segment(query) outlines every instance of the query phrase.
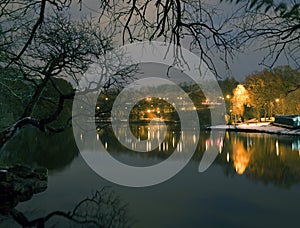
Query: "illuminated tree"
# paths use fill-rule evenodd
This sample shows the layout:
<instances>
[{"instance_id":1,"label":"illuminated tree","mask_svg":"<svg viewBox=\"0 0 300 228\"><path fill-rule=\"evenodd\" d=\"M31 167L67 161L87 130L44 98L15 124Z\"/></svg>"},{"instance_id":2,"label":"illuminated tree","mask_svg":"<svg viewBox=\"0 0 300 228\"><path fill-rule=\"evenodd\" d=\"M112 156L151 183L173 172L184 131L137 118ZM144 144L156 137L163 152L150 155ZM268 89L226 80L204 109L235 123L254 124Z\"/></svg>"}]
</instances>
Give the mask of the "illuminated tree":
<instances>
[{"instance_id":1,"label":"illuminated tree","mask_svg":"<svg viewBox=\"0 0 300 228\"><path fill-rule=\"evenodd\" d=\"M250 100L249 94L246 88L241 84L239 84L233 91L233 96L231 100L232 106L232 110L234 115L237 115L242 117L243 120L243 118L244 113L245 109L244 106L249 104Z\"/></svg>"},{"instance_id":2,"label":"illuminated tree","mask_svg":"<svg viewBox=\"0 0 300 228\"><path fill-rule=\"evenodd\" d=\"M270 117L274 114L296 114L298 113L297 109L299 100L296 96L299 87L300 81L300 71L294 70L288 66L281 66L270 70L266 69L260 72L256 72L253 74L246 77L246 81L245 86L249 92L250 100L250 105L255 109L257 118L270 116Z\"/></svg>"}]
</instances>

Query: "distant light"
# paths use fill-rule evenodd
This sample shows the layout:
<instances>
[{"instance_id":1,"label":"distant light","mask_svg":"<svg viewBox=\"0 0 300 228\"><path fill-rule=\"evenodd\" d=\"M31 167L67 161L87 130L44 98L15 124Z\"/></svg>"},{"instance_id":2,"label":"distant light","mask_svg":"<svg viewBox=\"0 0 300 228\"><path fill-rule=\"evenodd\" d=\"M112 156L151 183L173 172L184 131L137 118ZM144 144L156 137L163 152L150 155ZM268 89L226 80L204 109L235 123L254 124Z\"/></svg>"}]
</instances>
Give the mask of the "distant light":
<instances>
[{"instance_id":1,"label":"distant light","mask_svg":"<svg viewBox=\"0 0 300 228\"><path fill-rule=\"evenodd\" d=\"M104 99L107 101L110 99L107 97Z\"/></svg>"},{"instance_id":2,"label":"distant light","mask_svg":"<svg viewBox=\"0 0 300 228\"><path fill-rule=\"evenodd\" d=\"M275 102L277 102L277 103L281 100L277 98L276 100L275 98Z\"/></svg>"},{"instance_id":3,"label":"distant light","mask_svg":"<svg viewBox=\"0 0 300 228\"><path fill-rule=\"evenodd\" d=\"M275 145L276 149L276 155L279 156L279 143L277 138Z\"/></svg>"},{"instance_id":4,"label":"distant light","mask_svg":"<svg viewBox=\"0 0 300 228\"><path fill-rule=\"evenodd\" d=\"M230 99L231 96L228 94L226 96L227 99Z\"/></svg>"}]
</instances>

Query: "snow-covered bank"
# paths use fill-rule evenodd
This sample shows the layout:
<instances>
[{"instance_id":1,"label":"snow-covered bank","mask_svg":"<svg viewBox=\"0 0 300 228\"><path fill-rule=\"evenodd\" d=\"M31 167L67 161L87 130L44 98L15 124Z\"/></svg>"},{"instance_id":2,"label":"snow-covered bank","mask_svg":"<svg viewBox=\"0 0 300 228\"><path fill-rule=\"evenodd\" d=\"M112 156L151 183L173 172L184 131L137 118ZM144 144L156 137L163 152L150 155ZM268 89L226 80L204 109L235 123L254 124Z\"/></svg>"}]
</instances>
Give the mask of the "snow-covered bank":
<instances>
[{"instance_id":1,"label":"snow-covered bank","mask_svg":"<svg viewBox=\"0 0 300 228\"><path fill-rule=\"evenodd\" d=\"M300 136L300 129L290 129L273 125L269 123L256 123L254 124L239 124L235 126L233 125L220 125L208 127L209 130L225 130L230 131L249 132L257 132L273 134L292 135L296 135Z\"/></svg>"}]
</instances>

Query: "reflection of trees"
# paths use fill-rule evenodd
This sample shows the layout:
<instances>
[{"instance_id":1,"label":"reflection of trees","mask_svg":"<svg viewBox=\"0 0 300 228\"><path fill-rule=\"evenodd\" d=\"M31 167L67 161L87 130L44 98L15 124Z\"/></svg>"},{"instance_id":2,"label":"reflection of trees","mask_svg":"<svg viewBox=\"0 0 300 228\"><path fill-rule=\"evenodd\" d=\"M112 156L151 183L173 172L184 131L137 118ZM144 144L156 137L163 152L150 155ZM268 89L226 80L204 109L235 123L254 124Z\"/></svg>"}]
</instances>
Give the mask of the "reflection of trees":
<instances>
[{"instance_id":1,"label":"reflection of trees","mask_svg":"<svg viewBox=\"0 0 300 228\"><path fill-rule=\"evenodd\" d=\"M298 151L292 151L291 146L291 138L282 137L278 139L277 136L272 136L265 134L230 133L226 137L222 154L216 161L223 166L226 173L233 175L243 173L249 178L255 181L267 184L271 183L283 187L289 187L292 185L300 182L300 160ZM227 163L225 151L231 151L229 163L228 161Z\"/></svg>"},{"instance_id":2,"label":"reflection of trees","mask_svg":"<svg viewBox=\"0 0 300 228\"><path fill-rule=\"evenodd\" d=\"M290 148L290 145L284 145L284 142L277 141L279 146L276 146L276 140L271 138L265 139L268 143L262 144L256 143L255 153L253 154L252 161L249 165L247 173L247 176L254 180L258 181L262 181L266 184L271 183L280 186L288 187L296 183L300 183L300 170L295 167L299 167L299 161L298 153L293 152ZM287 154L293 157L290 161L282 159Z\"/></svg>"},{"instance_id":3,"label":"reflection of trees","mask_svg":"<svg viewBox=\"0 0 300 228\"><path fill-rule=\"evenodd\" d=\"M237 143L233 145L233 159L234 167L237 173L239 174L243 174L245 171L249 163L251 156L251 151L247 151L244 146L242 141L238 141Z\"/></svg>"},{"instance_id":4,"label":"reflection of trees","mask_svg":"<svg viewBox=\"0 0 300 228\"><path fill-rule=\"evenodd\" d=\"M132 148L132 144L131 143L127 145L128 147L123 146L118 139L118 137L125 137L126 142L126 132L125 128L120 127L115 135L111 127L111 126L106 127L101 129L99 133L99 137L102 142L102 144L107 146L107 151L118 160L119 160L125 163L133 163L130 165L138 166L139 164L138 160L127 161L123 161L118 155L121 153L125 153L130 156L134 158L138 157L143 159L143 162L148 162L152 164L153 162L157 162L157 157L161 161L168 158L175 150L180 138L180 133L178 130L180 129L180 125L166 124L167 128L165 137L163 141L158 148L152 148L149 152L145 153L136 152L136 148ZM152 138L152 132L150 132L149 124L141 124L137 125L133 124L130 126L132 134L136 137L138 144L139 140L149 140L151 136L151 140L156 139L157 135L156 133L154 138ZM163 135L160 136L162 139Z\"/></svg>"},{"instance_id":5,"label":"reflection of trees","mask_svg":"<svg viewBox=\"0 0 300 228\"><path fill-rule=\"evenodd\" d=\"M92 197L84 199L77 204L73 210L68 212L60 211L54 211L46 215L46 216L30 220L21 212L15 209L12 210L9 214L17 223L23 227L45 227L46 224L53 222L57 225L57 221L54 221L55 219L60 218L69 222L69 223L64 224L64 228L68 224L73 227L75 225L85 226L92 227L129 227L130 220L128 214L127 210L127 206L122 204L120 199L115 193L111 191L106 188L100 190L95 192Z\"/></svg>"},{"instance_id":6,"label":"reflection of trees","mask_svg":"<svg viewBox=\"0 0 300 228\"><path fill-rule=\"evenodd\" d=\"M273 184L283 187L287 187L300 182L300 159L298 151L292 149L291 145L293 140L298 140L298 138L294 139L290 137L255 133L227 132L224 142L218 137L211 139L209 133L202 131L199 136L200 140L197 146L196 151L192 159L193 161L198 163L202 158L205 151L211 146L217 147L220 153L215 162L217 164L223 167L225 176L233 176L237 174L242 174L254 181ZM184 132L184 139L180 139L180 127L175 125L169 125L164 143L168 144L167 150L154 149L146 153L139 153L124 147L118 141L111 128L105 128L99 137L103 144L107 143L107 150L117 159L125 163L136 166L142 159L142 164L146 163L157 163L162 161L171 155L171 153L178 153L183 156L185 153L194 142L193 132ZM131 125L131 131L135 137L147 140L148 133L148 129L147 125ZM127 157L117 156L125 152L131 158L126 160ZM120 131L120 136L125 135L125 132ZM178 152L179 146L182 146L182 151Z\"/></svg>"},{"instance_id":7,"label":"reflection of trees","mask_svg":"<svg viewBox=\"0 0 300 228\"><path fill-rule=\"evenodd\" d=\"M49 170L60 170L64 168L72 162L74 158L78 156L78 150L74 141L72 129L65 130L64 132L54 134L50 133L42 133L34 128L24 128L0 150L0 161L5 164L14 163L23 163L27 164L31 166L40 166L45 167Z\"/></svg>"}]
</instances>

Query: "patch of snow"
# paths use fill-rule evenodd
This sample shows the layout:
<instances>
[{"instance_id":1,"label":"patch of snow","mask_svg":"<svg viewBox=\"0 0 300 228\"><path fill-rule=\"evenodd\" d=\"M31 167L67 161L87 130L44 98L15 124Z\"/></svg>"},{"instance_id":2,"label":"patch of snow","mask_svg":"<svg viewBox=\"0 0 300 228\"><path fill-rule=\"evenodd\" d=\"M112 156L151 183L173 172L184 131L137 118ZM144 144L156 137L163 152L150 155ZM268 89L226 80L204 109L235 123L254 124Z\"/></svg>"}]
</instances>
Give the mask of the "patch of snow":
<instances>
[{"instance_id":1,"label":"patch of snow","mask_svg":"<svg viewBox=\"0 0 300 228\"><path fill-rule=\"evenodd\" d=\"M227 130L234 129L238 131L240 129L241 131L246 130L244 131L248 130L260 132L265 133L272 133L290 135L300 135L300 130L298 129L289 129L277 126L272 125L269 123L256 123L246 124L242 123L244 124L237 124L236 126L232 125L221 125L211 126L210 129L213 129L218 130L216 129L225 130L223 129Z\"/></svg>"}]
</instances>

